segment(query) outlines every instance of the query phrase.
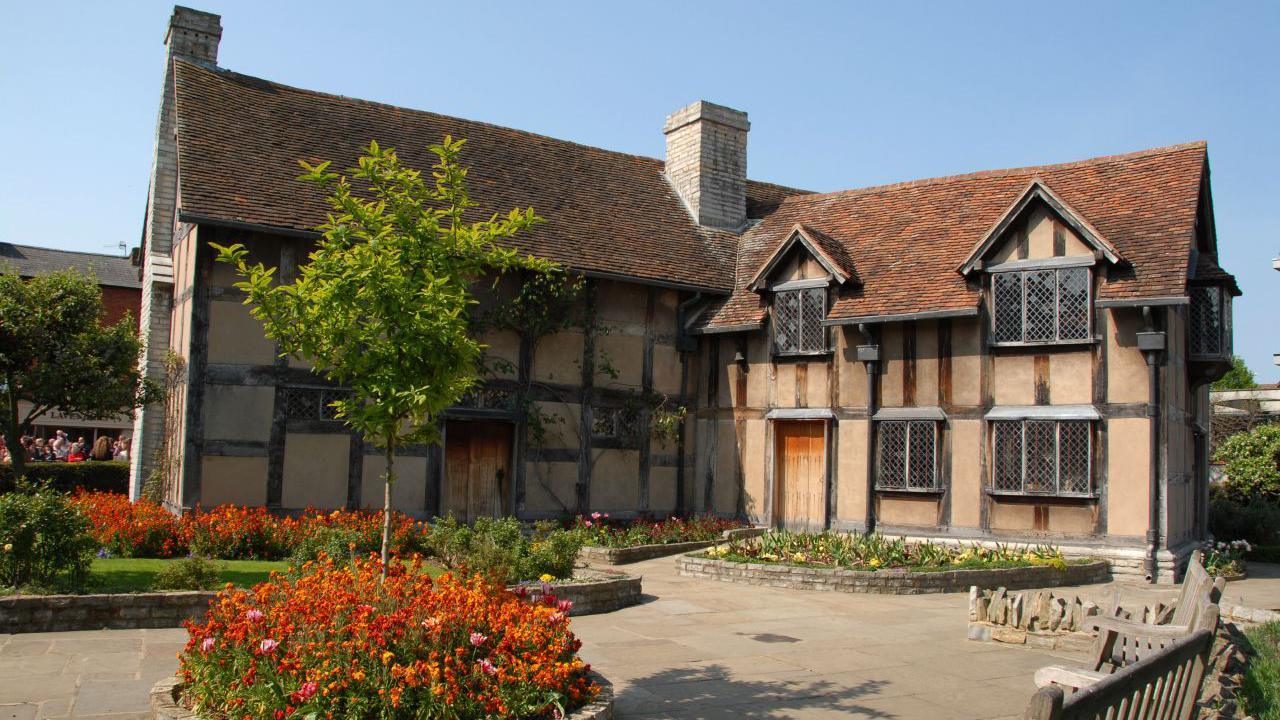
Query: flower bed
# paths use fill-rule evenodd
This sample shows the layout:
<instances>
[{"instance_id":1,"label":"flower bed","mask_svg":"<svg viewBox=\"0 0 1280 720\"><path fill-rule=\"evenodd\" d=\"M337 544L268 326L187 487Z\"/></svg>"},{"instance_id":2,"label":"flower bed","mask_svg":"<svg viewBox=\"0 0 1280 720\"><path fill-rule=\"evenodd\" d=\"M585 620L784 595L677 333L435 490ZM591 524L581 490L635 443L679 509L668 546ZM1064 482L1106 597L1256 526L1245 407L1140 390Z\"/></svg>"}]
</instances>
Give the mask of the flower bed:
<instances>
[{"instance_id":1,"label":"flower bed","mask_svg":"<svg viewBox=\"0 0 1280 720\"><path fill-rule=\"evenodd\" d=\"M1109 566L1104 562L1078 562L1070 565L1056 549L1048 546L983 548L979 546L961 547L924 542L912 543L875 534L824 532L813 535L773 529L755 537L731 540L700 554L683 555L678 562L680 574L684 575L775 586L905 594L966 591L972 585L1000 585L1007 588L1103 581L1109 578Z\"/></svg>"},{"instance_id":2,"label":"flower bed","mask_svg":"<svg viewBox=\"0 0 1280 720\"><path fill-rule=\"evenodd\" d=\"M717 541L725 536L726 531L747 527L746 523L739 520L722 518L711 515L701 515L688 518L673 517L658 521L644 520L621 521L611 519L607 513L596 512L587 517L577 517L573 526L582 532L587 546L613 548L628 548L642 546Z\"/></svg>"},{"instance_id":3,"label":"flower bed","mask_svg":"<svg viewBox=\"0 0 1280 720\"><path fill-rule=\"evenodd\" d=\"M664 556L675 555L708 548L728 540L750 537L764 533L765 528L740 527L735 529L725 530L722 536L716 539L666 544L654 544L625 547L609 547L585 546L579 556L586 561L615 565L632 563Z\"/></svg>"},{"instance_id":4,"label":"flower bed","mask_svg":"<svg viewBox=\"0 0 1280 720\"><path fill-rule=\"evenodd\" d=\"M544 596L554 596L569 603L570 616L595 614L613 611L639 603L641 595L641 577L614 571L586 570L577 572L571 579L556 581L548 575L536 582L525 582L510 587L519 596L528 597L534 602L540 602Z\"/></svg>"},{"instance_id":5,"label":"flower bed","mask_svg":"<svg viewBox=\"0 0 1280 720\"><path fill-rule=\"evenodd\" d=\"M124 557L177 557L191 553L224 560L249 559L270 560L287 558L299 548L324 536L339 535L361 552L379 548L382 519L381 513L368 511L322 511L307 509L300 517L277 517L264 508L227 505L177 516L155 503L144 499L132 502L124 494L81 491L71 498L91 523L91 534L108 555ZM396 514L393 526L393 547L398 552L410 552L420 547L422 533L418 525L408 516Z\"/></svg>"},{"instance_id":6,"label":"flower bed","mask_svg":"<svg viewBox=\"0 0 1280 720\"><path fill-rule=\"evenodd\" d=\"M531 604L498 586L474 579L465 583L447 574L434 581L412 566L394 565L380 584L378 563L361 560L350 564L320 563L299 579L263 583L250 592L226 590L215 599L203 624L189 624L190 638L179 659L183 704L208 717L301 718L312 716L407 718L420 716L548 718L564 715L597 699L600 688L590 679L588 666L576 656L580 643L569 629L566 608L551 594Z\"/></svg>"}]
</instances>

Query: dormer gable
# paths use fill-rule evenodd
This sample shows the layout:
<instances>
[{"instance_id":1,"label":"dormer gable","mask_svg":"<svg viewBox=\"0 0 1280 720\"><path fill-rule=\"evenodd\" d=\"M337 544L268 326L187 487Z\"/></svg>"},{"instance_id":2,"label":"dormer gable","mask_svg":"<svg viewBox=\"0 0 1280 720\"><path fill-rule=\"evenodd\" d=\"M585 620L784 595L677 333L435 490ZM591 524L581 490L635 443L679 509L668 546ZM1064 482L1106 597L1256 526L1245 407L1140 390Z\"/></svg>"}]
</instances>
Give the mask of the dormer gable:
<instances>
[{"instance_id":1,"label":"dormer gable","mask_svg":"<svg viewBox=\"0 0 1280 720\"><path fill-rule=\"evenodd\" d=\"M840 285L856 280L851 264L845 255L843 247L834 239L816 230L797 223L792 228L783 242L763 262L748 284L749 290L757 292L769 288L771 284L794 282L829 285L833 284Z\"/></svg>"},{"instance_id":2,"label":"dormer gable","mask_svg":"<svg viewBox=\"0 0 1280 720\"><path fill-rule=\"evenodd\" d=\"M1053 262L1056 258L1103 260L1119 265L1123 259L1113 244L1086 219L1049 188L1041 179L1036 178L985 234L957 269L964 276L976 271L1015 262Z\"/></svg>"}]
</instances>

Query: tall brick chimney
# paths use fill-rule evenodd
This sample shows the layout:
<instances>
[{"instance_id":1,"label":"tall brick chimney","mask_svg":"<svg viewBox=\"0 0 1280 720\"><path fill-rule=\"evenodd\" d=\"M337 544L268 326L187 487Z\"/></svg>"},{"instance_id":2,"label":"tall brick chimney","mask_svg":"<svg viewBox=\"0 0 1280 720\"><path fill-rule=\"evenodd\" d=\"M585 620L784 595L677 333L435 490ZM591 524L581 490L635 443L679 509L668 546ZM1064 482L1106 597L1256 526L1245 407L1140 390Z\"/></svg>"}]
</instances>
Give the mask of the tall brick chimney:
<instances>
[{"instance_id":1,"label":"tall brick chimney","mask_svg":"<svg viewBox=\"0 0 1280 720\"><path fill-rule=\"evenodd\" d=\"M747 136L750 126L745 112L704 101L698 101L667 116L663 131L666 137L666 176L698 224L710 227L732 230L742 229L746 220Z\"/></svg>"},{"instance_id":2,"label":"tall brick chimney","mask_svg":"<svg viewBox=\"0 0 1280 720\"><path fill-rule=\"evenodd\" d=\"M177 200L178 172L175 134L173 60L177 58L215 66L222 31L219 15L175 5L165 36L166 53L162 96L157 121L142 250L140 257L143 287L139 318L145 353L142 363L145 376L162 384L165 373L165 359L168 352L173 300L172 250L177 224ZM164 410L161 403L135 410L131 454L130 495L133 500L140 497L143 481L151 472L156 451L162 446L165 430Z\"/></svg>"},{"instance_id":3,"label":"tall brick chimney","mask_svg":"<svg viewBox=\"0 0 1280 720\"><path fill-rule=\"evenodd\" d=\"M219 15L175 5L165 40L170 55L212 64L216 64L219 44L222 31Z\"/></svg>"}]
</instances>

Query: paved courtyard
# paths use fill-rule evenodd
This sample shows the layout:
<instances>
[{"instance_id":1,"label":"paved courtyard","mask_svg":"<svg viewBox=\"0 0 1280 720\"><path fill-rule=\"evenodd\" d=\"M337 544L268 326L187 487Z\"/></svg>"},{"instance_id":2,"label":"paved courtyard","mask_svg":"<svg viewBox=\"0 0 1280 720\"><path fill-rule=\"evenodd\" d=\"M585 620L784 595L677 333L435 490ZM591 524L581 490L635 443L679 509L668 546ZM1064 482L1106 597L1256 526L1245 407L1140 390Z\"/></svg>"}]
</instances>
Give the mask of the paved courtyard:
<instances>
[{"instance_id":1,"label":"paved courtyard","mask_svg":"<svg viewBox=\"0 0 1280 720\"><path fill-rule=\"evenodd\" d=\"M584 643L583 656L615 683L618 716L648 720L667 718L987 718L1020 717L1033 690L1033 671L1046 664L1079 662L1077 657L965 640L967 595L886 596L842 594L753 587L675 576L673 558L662 558L625 567L644 576L645 603L613 613L575 618L572 624ZM47 718L96 718L122 720L148 717L148 691L154 682L173 673L186 631L176 629L0 635L0 720ZM1226 594L1258 607L1280 607L1280 567L1254 565L1249 580L1230 584ZM1123 582L1122 596L1135 598L1172 597L1173 591ZM1083 591L1109 598L1114 586L1090 586Z\"/></svg>"}]
</instances>

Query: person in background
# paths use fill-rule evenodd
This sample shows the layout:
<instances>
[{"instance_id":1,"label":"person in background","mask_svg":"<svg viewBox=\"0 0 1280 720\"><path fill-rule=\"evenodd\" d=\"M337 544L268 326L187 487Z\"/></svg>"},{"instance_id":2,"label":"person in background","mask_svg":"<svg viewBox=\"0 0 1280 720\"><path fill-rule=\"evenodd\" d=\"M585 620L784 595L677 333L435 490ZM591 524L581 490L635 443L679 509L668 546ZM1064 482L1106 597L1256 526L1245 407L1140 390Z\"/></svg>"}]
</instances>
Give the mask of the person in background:
<instances>
[{"instance_id":1,"label":"person in background","mask_svg":"<svg viewBox=\"0 0 1280 720\"><path fill-rule=\"evenodd\" d=\"M116 448L113 460L125 462L129 462L129 439L122 438L116 442Z\"/></svg>"},{"instance_id":2,"label":"person in background","mask_svg":"<svg viewBox=\"0 0 1280 720\"><path fill-rule=\"evenodd\" d=\"M48 443L42 438L36 438L33 443L31 455L29 460L39 462L51 460L54 454L48 448Z\"/></svg>"},{"instance_id":3,"label":"person in background","mask_svg":"<svg viewBox=\"0 0 1280 720\"><path fill-rule=\"evenodd\" d=\"M107 435L100 435L94 443L92 452L90 454L91 459L97 461L107 461L112 459L113 451L111 440Z\"/></svg>"},{"instance_id":4,"label":"person in background","mask_svg":"<svg viewBox=\"0 0 1280 720\"><path fill-rule=\"evenodd\" d=\"M57 430L55 438L50 447L53 457L49 459L65 460L70 453L71 445L66 432L62 430Z\"/></svg>"},{"instance_id":5,"label":"person in background","mask_svg":"<svg viewBox=\"0 0 1280 720\"><path fill-rule=\"evenodd\" d=\"M83 443L78 441L71 444L71 448L65 462L82 462L86 460L86 453Z\"/></svg>"}]
</instances>

